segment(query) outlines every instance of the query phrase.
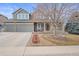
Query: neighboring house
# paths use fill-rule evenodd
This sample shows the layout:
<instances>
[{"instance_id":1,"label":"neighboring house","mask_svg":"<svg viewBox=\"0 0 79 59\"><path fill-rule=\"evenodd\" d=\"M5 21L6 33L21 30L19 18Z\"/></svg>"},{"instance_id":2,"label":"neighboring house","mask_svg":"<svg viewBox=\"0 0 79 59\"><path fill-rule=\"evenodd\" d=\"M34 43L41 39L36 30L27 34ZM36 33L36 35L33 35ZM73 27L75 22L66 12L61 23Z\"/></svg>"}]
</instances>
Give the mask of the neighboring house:
<instances>
[{"instance_id":1,"label":"neighboring house","mask_svg":"<svg viewBox=\"0 0 79 59\"><path fill-rule=\"evenodd\" d=\"M32 17L34 16L33 13L31 14L25 10L21 8L19 9L14 12L13 12L12 16L13 14L13 19L9 19L9 20L5 22L6 26L6 31L13 32L50 32L51 34L53 27L51 25L51 21L46 19L41 19L43 20L39 19L33 19ZM35 17L36 17L36 16L35 15Z\"/></svg>"},{"instance_id":2,"label":"neighboring house","mask_svg":"<svg viewBox=\"0 0 79 59\"><path fill-rule=\"evenodd\" d=\"M73 12L72 15L71 15L69 20L67 24L66 23L66 28L65 28L67 32L72 33L79 33L79 12L77 11L75 12Z\"/></svg>"},{"instance_id":3,"label":"neighboring house","mask_svg":"<svg viewBox=\"0 0 79 59\"><path fill-rule=\"evenodd\" d=\"M9 19L1 14L0 15L0 32L5 30L5 28L4 24L5 26L4 22L7 20Z\"/></svg>"}]
</instances>

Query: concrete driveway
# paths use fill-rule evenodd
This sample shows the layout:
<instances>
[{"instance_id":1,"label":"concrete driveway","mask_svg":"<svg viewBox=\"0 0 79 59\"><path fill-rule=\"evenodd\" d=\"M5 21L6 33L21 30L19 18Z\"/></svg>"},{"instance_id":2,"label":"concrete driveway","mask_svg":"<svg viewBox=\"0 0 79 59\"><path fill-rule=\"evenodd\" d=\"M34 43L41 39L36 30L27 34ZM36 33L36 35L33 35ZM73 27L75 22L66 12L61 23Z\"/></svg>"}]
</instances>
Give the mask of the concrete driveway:
<instances>
[{"instance_id":1,"label":"concrete driveway","mask_svg":"<svg viewBox=\"0 0 79 59\"><path fill-rule=\"evenodd\" d=\"M22 32L1 32L0 35L0 55L15 55L13 56L19 55L23 55L25 47L28 41L29 39L30 41L31 35L33 33L29 32L24 32L26 33Z\"/></svg>"}]
</instances>

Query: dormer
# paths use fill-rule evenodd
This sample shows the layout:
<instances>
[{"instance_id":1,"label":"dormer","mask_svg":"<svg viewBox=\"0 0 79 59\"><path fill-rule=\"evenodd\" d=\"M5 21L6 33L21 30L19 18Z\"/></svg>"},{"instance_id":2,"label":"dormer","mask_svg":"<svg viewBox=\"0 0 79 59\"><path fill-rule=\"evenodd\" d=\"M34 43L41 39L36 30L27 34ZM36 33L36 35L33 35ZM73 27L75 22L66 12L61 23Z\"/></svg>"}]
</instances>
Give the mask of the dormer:
<instances>
[{"instance_id":1,"label":"dormer","mask_svg":"<svg viewBox=\"0 0 79 59\"><path fill-rule=\"evenodd\" d=\"M25 10L21 8L20 8L14 12L13 13L13 19L22 21L26 21L29 20L29 13Z\"/></svg>"}]
</instances>

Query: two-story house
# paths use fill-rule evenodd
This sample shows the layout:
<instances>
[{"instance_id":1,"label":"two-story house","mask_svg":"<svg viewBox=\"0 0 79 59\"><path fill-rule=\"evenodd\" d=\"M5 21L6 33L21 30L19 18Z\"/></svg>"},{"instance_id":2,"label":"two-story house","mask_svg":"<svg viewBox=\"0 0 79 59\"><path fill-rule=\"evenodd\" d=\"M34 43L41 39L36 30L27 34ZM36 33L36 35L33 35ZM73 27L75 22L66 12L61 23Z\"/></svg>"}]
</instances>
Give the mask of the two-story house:
<instances>
[{"instance_id":1,"label":"two-story house","mask_svg":"<svg viewBox=\"0 0 79 59\"><path fill-rule=\"evenodd\" d=\"M53 28L51 25L51 21L46 19L45 20L40 20L40 19L33 19L33 16L36 17L36 16L33 15L33 13L31 14L25 10L21 8L12 13L13 16L13 19L10 19L5 22L5 26L6 26L6 28L5 31L8 31L8 32L50 32L51 33ZM33 16L32 16L33 15Z\"/></svg>"},{"instance_id":2,"label":"two-story house","mask_svg":"<svg viewBox=\"0 0 79 59\"><path fill-rule=\"evenodd\" d=\"M34 27L32 22L30 20L30 14L25 10L21 8L12 13L13 17L13 19L9 19L9 20L5 22L6 30L6 31L13 32L29 32L33 31Z\"/></svg>"}]
</instances>

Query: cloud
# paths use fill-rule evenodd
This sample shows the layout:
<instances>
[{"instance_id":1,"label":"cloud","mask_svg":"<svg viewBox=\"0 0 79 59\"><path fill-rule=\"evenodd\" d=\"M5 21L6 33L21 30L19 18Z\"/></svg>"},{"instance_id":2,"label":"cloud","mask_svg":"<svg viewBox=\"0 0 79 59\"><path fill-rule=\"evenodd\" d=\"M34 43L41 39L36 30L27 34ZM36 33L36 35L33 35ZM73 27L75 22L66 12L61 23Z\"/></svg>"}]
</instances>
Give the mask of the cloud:
<instances>
[{"instance_id":1,"label":"cloud","mask_svg":"<svg viewBox=\"0 0 79 59\"><path fill-rule=\"evenodd\" d=\"M12 13L18 8L15 6L11 7L13 6L0 6L0 14L2 14L7 17L10 18L12 18Z\"/></svg>"}]
</instances>

